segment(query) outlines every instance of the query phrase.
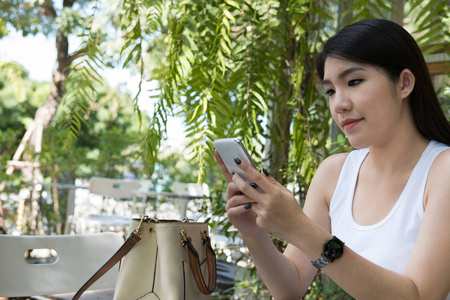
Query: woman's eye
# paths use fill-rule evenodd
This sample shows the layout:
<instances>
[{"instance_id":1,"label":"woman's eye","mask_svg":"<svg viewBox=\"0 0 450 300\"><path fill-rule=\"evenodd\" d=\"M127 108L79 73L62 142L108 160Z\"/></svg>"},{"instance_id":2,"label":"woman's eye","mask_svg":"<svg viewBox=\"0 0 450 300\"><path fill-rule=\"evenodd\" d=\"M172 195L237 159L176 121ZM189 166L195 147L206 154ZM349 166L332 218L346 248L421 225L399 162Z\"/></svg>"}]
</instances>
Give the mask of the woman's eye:
<instances>
[{"instance_id":1,"label":"woman's eye","mask_svg":"<svg viewBox=\"0 0 450 300\"><path fill-rule=\"evenodd\" d=\"M362 82L362 79L353 79L355 80L351 80L348 82L348 86L355 86Z\"/></svg>"},{"instance_id":2,"label":"woman's eye","mask_svg":"<svg viewBox=\"0 0 450 300\"><path fill-rule=\"evenodd\" d=\"M325 91L325 94L328 96L332 96L335 92L335 90L331 89L329 89Z\"/></svg>"}]
</instances>

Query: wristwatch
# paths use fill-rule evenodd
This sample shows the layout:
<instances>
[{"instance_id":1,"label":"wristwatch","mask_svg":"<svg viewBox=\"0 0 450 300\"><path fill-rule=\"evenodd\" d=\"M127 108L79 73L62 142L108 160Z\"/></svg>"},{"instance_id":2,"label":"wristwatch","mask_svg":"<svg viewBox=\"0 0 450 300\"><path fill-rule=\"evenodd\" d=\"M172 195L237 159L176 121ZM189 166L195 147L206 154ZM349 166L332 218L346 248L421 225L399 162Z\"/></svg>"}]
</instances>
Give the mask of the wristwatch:
<instances>
[{"instance_id":1,"label":"wristwatch","mask_svg":"<svg viewBox=\"0 0 450 300\"><path fill-rule=\"evenodd\" d=\"M320 258L319 259L315 261L311 261L312 265L313 265L317 268L320 269L327 265L331 263L338 258L343 254L344 246L344 242L343 242L335 236L333 236L333 238L325 242L323 247L323 251Z\"/></svg>"}]
</instances>

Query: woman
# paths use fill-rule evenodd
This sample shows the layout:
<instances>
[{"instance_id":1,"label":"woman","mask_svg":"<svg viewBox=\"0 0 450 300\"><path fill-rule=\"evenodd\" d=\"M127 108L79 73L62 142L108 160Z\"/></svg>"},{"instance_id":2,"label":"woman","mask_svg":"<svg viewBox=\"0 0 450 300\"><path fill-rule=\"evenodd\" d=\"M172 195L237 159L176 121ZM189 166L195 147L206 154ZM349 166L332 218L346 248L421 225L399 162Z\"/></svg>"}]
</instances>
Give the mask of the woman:
<instances>
[{"instance_id":1,"label":"woman","mask_svg":"<svg viewBox=\"0 0 450 300\"><path fill-rule=\"evenodd\" d=\"M215 156L229 183L226 196L228 218L239 231L249 250L260 275L275 299L299 299L305 294L319 267L348 293L357 299L446 299L450 288L450 259L447 255L450 244L450 126L439 105L424 59L415 41L401 26L387 20L363 20L347 27L326 43L317 60L317 69L325 88L333 118L343 131L354 148L360 150L330 156L322 162L311 183L303 210L289 191L271 178L266 170L260 173L239 158L234 161L252 179L251 185L236 174L232 178L215 150ZM289 243L284 253L280 253L273 245L268 231Z\"/></svg>"}]
</instances>

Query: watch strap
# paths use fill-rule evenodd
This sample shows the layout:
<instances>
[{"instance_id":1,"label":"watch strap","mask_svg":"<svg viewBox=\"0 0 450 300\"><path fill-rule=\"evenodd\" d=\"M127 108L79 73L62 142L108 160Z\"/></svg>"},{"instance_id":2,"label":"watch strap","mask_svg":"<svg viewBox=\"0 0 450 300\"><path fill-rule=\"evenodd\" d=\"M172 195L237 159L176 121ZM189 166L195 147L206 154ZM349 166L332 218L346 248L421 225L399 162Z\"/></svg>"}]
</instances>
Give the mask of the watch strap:
<instances>
[{"instance_id":1,"label":"watch strap","mask_svg":"<svg viewBox=\"0 0 450 300\"><path fill-rule=\"evenodd\" d=\"M322 256L318 259L315 261L311 261L312 265L317 268L320 269L331 263L331 261L322 254Z\"/></svg>"}]
</instances>

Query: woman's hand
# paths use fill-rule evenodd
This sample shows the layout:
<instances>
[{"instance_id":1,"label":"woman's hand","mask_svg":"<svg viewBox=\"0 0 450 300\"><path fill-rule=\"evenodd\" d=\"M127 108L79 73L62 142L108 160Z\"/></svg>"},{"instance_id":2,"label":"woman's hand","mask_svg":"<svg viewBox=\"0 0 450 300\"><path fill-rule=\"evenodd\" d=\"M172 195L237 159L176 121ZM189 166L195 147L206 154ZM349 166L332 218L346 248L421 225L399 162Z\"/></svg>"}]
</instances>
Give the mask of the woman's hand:
<instances>
[{"instance_id":1,"label":"woman's hand","mask_svg":"<svg viewBox=\"0 0 450 300\"><path fill-rule=\"evenodd\" d=\"M252 212L251 207L255 202L250 199L239 190L233 180L231 175L222 160L217 150L213 152L222 172L229 184L227 189L226 198L227 203L225 207L227 214L227 216L230 221L239 231L243 237L252 237L257 235L263 230L256 225L255 219L256 215Z\"/></svg>"},{"instance_id":2,"label":"woman's hand","mask_svg":"<svg viewBox=\"0 0 450 300\"><path fill-rule=\"evenodd\" d=\"M255 237L262 232L266 232L266 230L262 230L256 223L256 216L251 207L256 203L240 191L236 184L232 180L228 186L226 196L227 203L225 207L227 214L227 216L230 221L239 231L242 237ZM233 177L240 176L238 175L234 175Z\"/></svg>"},{"instance_id":3,"label":"woman's hand","mask_svg":"<svg viewBox=\"0 0 450 300\"><path fill-rule=\"evenodd\" d=\"M242 160L238 165L250 178L252 182L245 181L236 173L232 178L216 150L215 155L222 172L230 183L228 187L226 196L227 202L226 209L228 217L233 225L240 231L243 236L254 236L260 231L269 231L278 237L286 239L290 231L298 225L297 220L304 216L300 207L290 191L284 187L271 177L259 172L246 162Z\"/></svg>"}]
</instances>

